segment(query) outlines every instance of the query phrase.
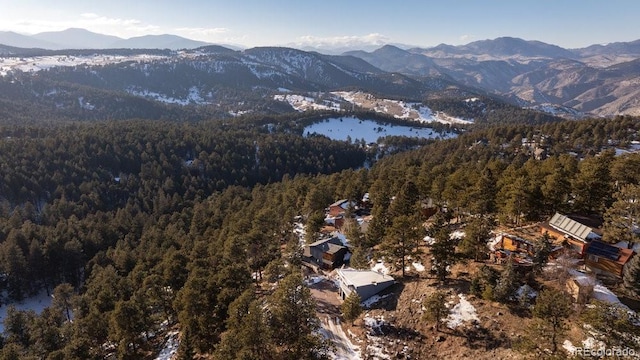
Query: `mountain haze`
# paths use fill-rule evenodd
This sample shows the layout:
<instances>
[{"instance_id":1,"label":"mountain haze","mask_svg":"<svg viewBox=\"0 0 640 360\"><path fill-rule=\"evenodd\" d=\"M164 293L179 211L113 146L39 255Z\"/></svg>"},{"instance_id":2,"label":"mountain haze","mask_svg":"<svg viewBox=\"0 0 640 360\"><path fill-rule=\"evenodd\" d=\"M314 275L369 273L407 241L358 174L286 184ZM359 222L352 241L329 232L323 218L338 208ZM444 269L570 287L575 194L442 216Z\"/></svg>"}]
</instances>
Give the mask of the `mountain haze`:
<instances>
[{"instance_id":1,"label":"mountain haze","mask_svg":"<svg viewBox=\"0 0 640 360\"><path fill-rule=\"evenodd\" d=\"M110 48L115 43L122 40L121 38L114 36L100 34L88 31L88 30L77 28L71 28L63 31L51 32L45 32L33 35L32 38L48 42L48 43L57 44L57 49L91 49Z\"/></svg>"}]
</instances>

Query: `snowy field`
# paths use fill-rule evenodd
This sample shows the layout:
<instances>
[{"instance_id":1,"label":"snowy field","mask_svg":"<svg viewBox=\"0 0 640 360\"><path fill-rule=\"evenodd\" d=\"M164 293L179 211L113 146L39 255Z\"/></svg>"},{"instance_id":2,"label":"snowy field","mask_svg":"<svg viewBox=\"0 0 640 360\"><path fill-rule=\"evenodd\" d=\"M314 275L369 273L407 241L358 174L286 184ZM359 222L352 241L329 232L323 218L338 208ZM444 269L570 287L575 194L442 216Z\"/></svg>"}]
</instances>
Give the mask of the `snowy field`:
<instances>
[{"instance_id":1,"label":"snowy field","mask_svg":"<svg viewBox=\"0 0 640 360\"><path fill-rule=\"evenodd\" d=\"M438 122L449 124L472 124L473 120L454 117L441 112L434 112L428 107L419 103L377 98L370 94L351 91L353 92L333 92L332 94L340 97L346 101L359 106L381 113L392 115L397 118L411 120L423 123ZM468 101L473 101L478 100L474 98Z\"/></svg>"},{"instance_id":2,"label":"snowy field","mask_svg":"<svg viewBox=\"0 0 640 360\"><path fill-rule=\"evenodd\" d=\"M47 56L25 57L0 57L0 76L5 76L12 71L17 71L31 73L55 67L72 67L80 65L104 65L132 61L149 62L153 60L164 58L163 56L149 55L145 54L129 56L111 55L98 54L89 56L79 56L61 55Z\"/></svg>"},{"instance_id":3,"label":"snowy field","mask_svg":"<svg viewBox=\"0 0 640 360\"><path fill-rule=\"evenodd\" d=\"M285 102L292 106L297 111L302 112L312 110L330 110L335 111L348 110L354 107L349 105L347 110L340 104L345 102L370 110L392 116L396 118L414 121L422 123L438 122L448 124L469 124L473 123L473 119L466 119L450 116L442 112L434 112L428 107L419 103L396 100L377 98L370 94L358 91L347 91L327 93L323 95L324 99L318 99L314 97L295 94L291 94L289 90L283 89L285 94L274 95L273 100ZM467 101L473 101L478 100L474 98Z\"/></svg>"},{"instance_id":4,"label":"snowy field","mask_svg":"<svg viewBox=\"0 0 640 360\"><path fill-rule=\"evenodd\" d=\"M309 126L304 129L304 134L308 136L314 133L327 136L333 140L346 141L349 136L353 141L357 140L364 139L366 143L376 142L380 137L391 136L398 136L415 137L429 139L441 139L454 138L457 134L449 133L439 133L429 128L415 128L407 126L403 126L383 124L370 120L363 120L353 117L340 117L338 118L330 118L318 123Z\"/></svg>"}]
</instances>

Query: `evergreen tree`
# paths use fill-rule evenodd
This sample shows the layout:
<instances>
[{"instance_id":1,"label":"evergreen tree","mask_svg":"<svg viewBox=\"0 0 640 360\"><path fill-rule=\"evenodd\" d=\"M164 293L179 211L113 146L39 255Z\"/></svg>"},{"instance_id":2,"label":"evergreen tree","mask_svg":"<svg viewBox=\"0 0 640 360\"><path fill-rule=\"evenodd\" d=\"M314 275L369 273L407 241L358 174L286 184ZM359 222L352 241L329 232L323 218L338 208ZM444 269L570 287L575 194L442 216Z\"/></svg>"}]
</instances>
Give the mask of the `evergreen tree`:
<instances>
[{"instance_id":1,"label":"evergreen tree","mask_svg":"<svg viewBox=\"0 0 640 360\"><path fill-rule=\"evenodd\" d=\"M346 298L341 306L341 310L345 321L351 322L352 326L354 322L363 311L361 304L361 299L357 292L353 291Z\"/></svg>"},{"instance_id":2,"label":"evergreen tree","mask_svg":"<svg viewBox=\"0 0 640 360\"><path fill-rule=\"evenodd\" d=\"M558 167L554 168L553 172L545 176L544 181L541 187L541 190L544 201L544 206L548 209L547 214L552 214L558 211L565 212L568 206L568 202L571 192L571 184L569 180L569 175L566 169L558 163Z\"/></svg>"},{"instance_id":3,"label":"evergreen tree","mask_svg":"<svg viewBox=\"0 0 640 360\"><path fill-rule=\"evenodd\" d=\"M517 289L519 284L518 277L516 273L514 267L513 260L510 256L507 260L507 263L500 275L493 290L494 298L499 301L504 302L510 301Z\"/></svg>"},{"instance_id":4,"label":"evergreen tree","mask_svg":"<svg viewBox=\"0 0 640 360\"><path fill-rule=\"evenodd\" d=\"M636 254L629 262L626 267L624 271L623 278L623 282L625 290L631 295L637 298L640 298L640 254Z\"/></svg>"},{"instance_id":5,"label":"evergreen tree","mask_svg":"<svg viewBox=\"0 0 640 360\"><path fill-rule=\"evenodd\" d=\"M193 360L194 358L195 352L191 337L189 334L189 330L187 329L182 331L178 350L176 354L176 360Z\"/></svg>"},{"instance_id":6,"label":"evergreen tree","mask_svg":"<svg viewBox=\"0 0 640 360\"><path fill-rule=\"evenodd\" d=\"M431 271L439 281L444 282L449 274L452 266L457 262L457 256L455 250L455 243L451 238L449 232L445 226L435 229L431 229L434 234L435 241L431 248L432 262L432 267Z\"/></svg>"},{"instance_id":7,"label":"evergreen tree","mask_svg":"<svg viewBox=\"0 0 640 360\"><path fill-rule=\"evenodd\" d=\"M446 317L449 312L446 302L446 294L441 291L435 291L428 296L423 303L423 307L425 308L424 316L426 320L435 322L436 331L439 331L440 327L441 320Z\"/></svg>"},{"instance_id":8,"label":"evergreen tree","mask_svg":"<svg viewBox=\"0 0 640 360\"><path fill-rule=\"evenodd\" d=\"M414 183L408 180L402 186L398 194L391 203L389 209L389 213L392 218L396 218L402 216L412 217L418 215L420 210L418 202L419 198L419 194L418 189Z\"/></svg>"},{"instance_id":9,"label":"evergreen tree","mask_svg":"<svg viewBox=\"0 0 640 360\"><path fill-rule=\"evenodd\" d=\"M221 342L217 347L214 355L216 359L227 359L231 360L236 359L268 359L272 351L270 341L270 331L266 325L264 313L259 302L255 298L253 289L248 289L229 306L229 315L227 319L227 331L223 334Z\"/></svg>"},{"instance_id":10,"label":"evergreen tree","mask_svg":"<svg viewBox=\"0 0 640 360\"><path fill-rule=\"evenodd\" d=\"M362 270L370 268L369 255L369 250L361 246L351 248L351 256L349 262L350 267L357 269L362 269Z\"/></svg>"},{"instance_id":11,"label":"evergreen tree","mask_svg":"<svg viewBox=\"0 0 640 360\"><path fill-rule=\"evenodd\" d=\"M491 236L491 230L493 226L493 220L488 217L474 217L467 225L465 228L465 235L460 246L461 251L464 255L477 261L478 261L487 255L488 248L487 247L487 242Z\"/></svg>"},{"instance_id":12,"label":"evergreen tree","mask_svg":"<svg viewBox=\"0 0 640 360\"><path fill-rule=\"evenodd\" d=\"M595 300L581 313L580 319L597 331L589 332L593 335L600 335L598 339L603 342L609 347L618 347L622 348L627 347L636 347L640 346L640 328L637 324L638 320L638 316L617 304L612 304L601 301Z\"/></svg>"},{"instance_id":13,"label":"evergreen tree","mask_svg":"<svg viewBox=\"0 0 640 360\"><path fill-rule=\"evenodd\" d=\"M65 317L67 321L71 321L72 303L74 292L73 286L67 283L64 283L59 285L54 289L52 297L53 298L52 303L53 308L61 312Z\"/></svg>"},{"instance_id":14,"label":"evergreen tree","mask_svg":"<svg viewBox=\"0 0 640 360\"><path fill-rule=\"evenodd\" d=\"M640 224L638 220L640 217L640 185L631 184L623 186L615 195L613 205L607 209L604 215L603 235L605 241L616 243L622 241L627 242L629 248L633 247L633 243L640 243Z\"/></svg>"},{"instance_id":15,"label":"evergreen tree","mask_svg":"<svg viewBox=\"0 0 640 360\"><path fill-rule=\"evenodd\" d=\"M118 349L118 357L123 358L133 356L139 351L139 345L141 341L140 336L146 330L142 310L136 302L132 301L126 301L122 300L117 302L114 310L111 315L112 339L119 344Z\"/></svg>"},{"instance_id":16,"label":"evergreen tree","mask_svg":"<svg viewBox=\"0 0 640 360\"><path fill-rule=\"evenodd\" d=\"M469 207L471 212L476 215L485 216L495 213L496 209L496 202L495 200L497 191L496 186L496 180L491 169L487 167L484 168L480 176L474 185L471 190Z\"/></svg>"},{"instance_id":17,"label":"evergreen tree","mask_svg":"<svg viewBox=\"0 0 640 360\"><path fill-rule=\"evenodd\" d=\"M395 263L400 262L403 278L405 275L405 267L406 258L415 253L417 243L422 237L422 226L416 216L410 217L405 215L401 215L393 219L393 224L383 242L381 248L387 260Z\"/></svg>"},{"instance_id":18,"label":"evergreen tree","mask_svg":"<svg viewBox=\"0 0 640 360\"><path fill-rule=\"evenodd\" d=\"M302 276L296 272L289 275L283 279L268 300L269 318L269 323L273 333L272 338L280 358L290 360L301 359L301 360L322 358L328 350L327 343L317 331L321 327L315 311L315 303L311 295L309 288L304 285Z\"/></svg>"},{"instance_id":19,"label":"evergreen tree","mask_svg":"<svg viewBox=\"0 0 640 360\"><path fill-rule=\"evenodd\" d=\"M612 192L612 186L609 165L613 159L613 153L607 152L601 156L588 158L581 162L579 166L579 171L572 184L574 202L573 206L575 211L587 213L601 213L610 203L610 199Z\"/></svg>"},{"instance_id":20,"label":"evergreen tree","mask_svg":"<svg viewBox=\"0 0 640 360\"><path fill-rule=\"evenodd\" d=\"M532 260L533 262L533 270L536 272L541 272L547 263L551 254L553 247L550 236L546 232L538 240L535 244L535 252Z\"/></svg>"},{"instance_id":21,"label":"evergreen tree","mask_svg":"<svg viewBox=\"0 0 640 360\"><path fill-rule=\"evenodd\" d=\"M539 294L532 312L534 317L539 320L533 324L535 332L540 338L548 340L551 346L551 351L555 354L558 349L558 342L560 337L564 334L567 329L566 324L567 319L571 313L571 299L569 295L559 290L552 288L545 288Z\"/></svg>"},{"instance_id":22,"label":"evergreen tree","mask_svg":"<svg viewBox=\"0 0 640 360\"><path fill-rule=\"evenodd\" d=\"M28 347L31 341L31 336L29 328L29 324L35 319L36 314L32 311L21 311L16 309L14 305L9 305L4 321L4 330L6 342L19 344L23 347Z\"/></svg>"}]
</instances>

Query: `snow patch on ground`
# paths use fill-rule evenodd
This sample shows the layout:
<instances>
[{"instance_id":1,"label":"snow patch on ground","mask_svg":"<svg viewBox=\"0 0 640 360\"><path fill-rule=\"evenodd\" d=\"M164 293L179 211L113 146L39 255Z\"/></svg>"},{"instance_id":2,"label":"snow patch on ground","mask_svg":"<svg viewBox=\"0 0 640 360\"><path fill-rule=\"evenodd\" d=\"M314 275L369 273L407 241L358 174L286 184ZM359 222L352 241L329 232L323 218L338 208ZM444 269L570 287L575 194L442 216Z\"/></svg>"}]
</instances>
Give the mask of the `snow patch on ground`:
<instances>
[{"instance_id":1,"label":"snow patch on ground","mask_svg":"<svg viewBox=\"0 0 640 360\"><path fill-rule=\"evenodd\" d=\"M620 302L619 298L609 289L600 282L601 281L596 280L593 290L593 298L607 303L614 304L621 306L624 310L632 311L627 306ZM587 275L576 270L569 270L569 274L581 283L593 282L593 278Z\"/></svg>"},{"instance_id":2,"label":"snow patch on ground","mask_svg":"<svg viewBox=\"0 0 640 360\"><path fill-rule=\"evenodd\" d=\"M460 230L457 230L450 233L450 239L463 239L465 235L465 232Z\"/></svg>"},{"instance_id":3,"label":"snow patch on ground","mask_svg":"<svg viewBox=\"0 0 640 360\"><path fill-rule=\"evenodd\" d=\"M4 331L4 321L6 317L8 308L11 304L18 310L24 311L28 311L32 310L37 314L39 314L47 307L51 306L52 298L53 297L49 296L45 290L41 290L37 295L24 299L20 302L4 304L3 302L0 308L0 333Z\"/></svg>"},{"instance_id":4,"label":"snow patch on ground","mask_svg":"<svg viewBox=\"0 0 640 360\"><path fill-rule=\"evenodd\" d=\"M304 281L307 286L311 286L324 280L326 279L322 276L313 276L306 278Z\"/></svg>"},{"instance_id":5,"label":"snow patch on ground","mask_svg":"<svg viewBox=\"0 0 640 360\"><path fill-rule=\"evenodd\" d=\"M387 275L390 273L389 269L387 268L382 260L378 261L377 261L371 269L372 270L382 274Z\"/></svg>"},{"instance_id":6,"label":"snow patch on ground","mask_svg":"<svg viewBox=\"0 0 640 360\"><path fill-rule=\"evenodd\" d=\"M423 239L426 243L428 245L434 245L435 241L435 238L431 237L427 235Z\"/></svg>"},{"instance_id":7,"label":"snow patch on ground","mask_svg":"<svg viewBox=\"0 0 640 360\"><path fill-rule=\"evenodd\" d=\"M179 345L178 331L172 331L167 334L167 340L164 347L158 355L155 360L171 360L177 353Z\"/></svg>"},{"instance_id":8,"label":"snow patch on ground","mask_svg":"<svg viewBox=\"0 0 640 360\"><path fill-rule=\"evenodd\" d=\"M389 294L382 296L378 295L374 295L365 300L361 302L361 306L366 309L368 309L375 304L384 299L392 295L393 294Z\"/></svg>"},{"instance_id":9,"label":"snow patch on ground","mask_svg":"<svg viewBox=\"0 0 640 360\"><path fill-rule=\"evenodd\" d=\"M424 272L425 270L425 266L418 262L413 262L412 265L416 270L416 271L420 272Z\"/></svg>"},{"instance_id":10,"label":"snow patch on ground","mask_svg":"<svg viewBox=\"0 0 640 360\"><path fill-rule=\"evenodd\" d=\"M525 296L529 299L537 298L538 294L533 288L526 284L518 288L516 292L516 296L518 299L524 296Z\"/></svg>"},{"instance_id":11,"label":"snow patch on ground","mask_svg":"<svg viewBox=\"0 0 640 360\"><path fill-rule=\"evenodd\" d=\"M450 313L446 321L449 328L454 329L463 324L464 322L479 321L476 311L475 307L469 302L463 294L459 294L459 303L454 306L450 311Z\"/></svg>"},{"instance_id":12,"label":"snow patch on ground","mask_svg":"<svg viewBox=\"0 0 640 360\"><path fill-rule=\"evenodd\" d=\"M301 249L302 247L303 249L306 244L306 230L301 217L296 217L295 221L293 225L293 233L298 237L298 241L300 245Z\"/></svg>"},{"instance_id":13,"label":"snow patch on ground","mask_svg":"<svg viewBox=\"0 0 640 360\"><path fill-rule=\"evenodd\" d=\"M368 343L366 349L367 359L391 359L390 355L385 353L384 343L385 339L381 336L385 335L381 327L386 324L383 316L369 317L371 316L364 316L364 321L366 329Z\"/></svg>"}]
</instances>

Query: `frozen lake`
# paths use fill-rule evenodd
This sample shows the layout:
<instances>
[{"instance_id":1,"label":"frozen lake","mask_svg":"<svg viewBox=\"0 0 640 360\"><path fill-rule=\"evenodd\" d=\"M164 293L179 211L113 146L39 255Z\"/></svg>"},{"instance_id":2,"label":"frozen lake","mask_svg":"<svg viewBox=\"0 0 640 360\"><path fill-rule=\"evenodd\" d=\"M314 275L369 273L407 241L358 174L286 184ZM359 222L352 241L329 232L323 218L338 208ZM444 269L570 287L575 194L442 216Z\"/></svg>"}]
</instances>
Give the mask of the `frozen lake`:
<instances>
[{"instance_id":1,"label":"frozen lake","mask_svg":"<svg viewBox=\"0 0 640 360\"><path fill-rule=\"evenodd\" d=\"M413 127L401 125L393 125L380 123L372 120L363 120L353 117L337 117L335 118L328 118L321 122L308 126L304 130L304 135L308 136L314 133L327 136L333 140L345 141L349 136L353 141L363 139L368 143L376 142L380 137L391 136L398 136L415 137L429 139L444 139L457 137L455 133L440 133L428 128Z\"/></svg>"}]
</instances>

